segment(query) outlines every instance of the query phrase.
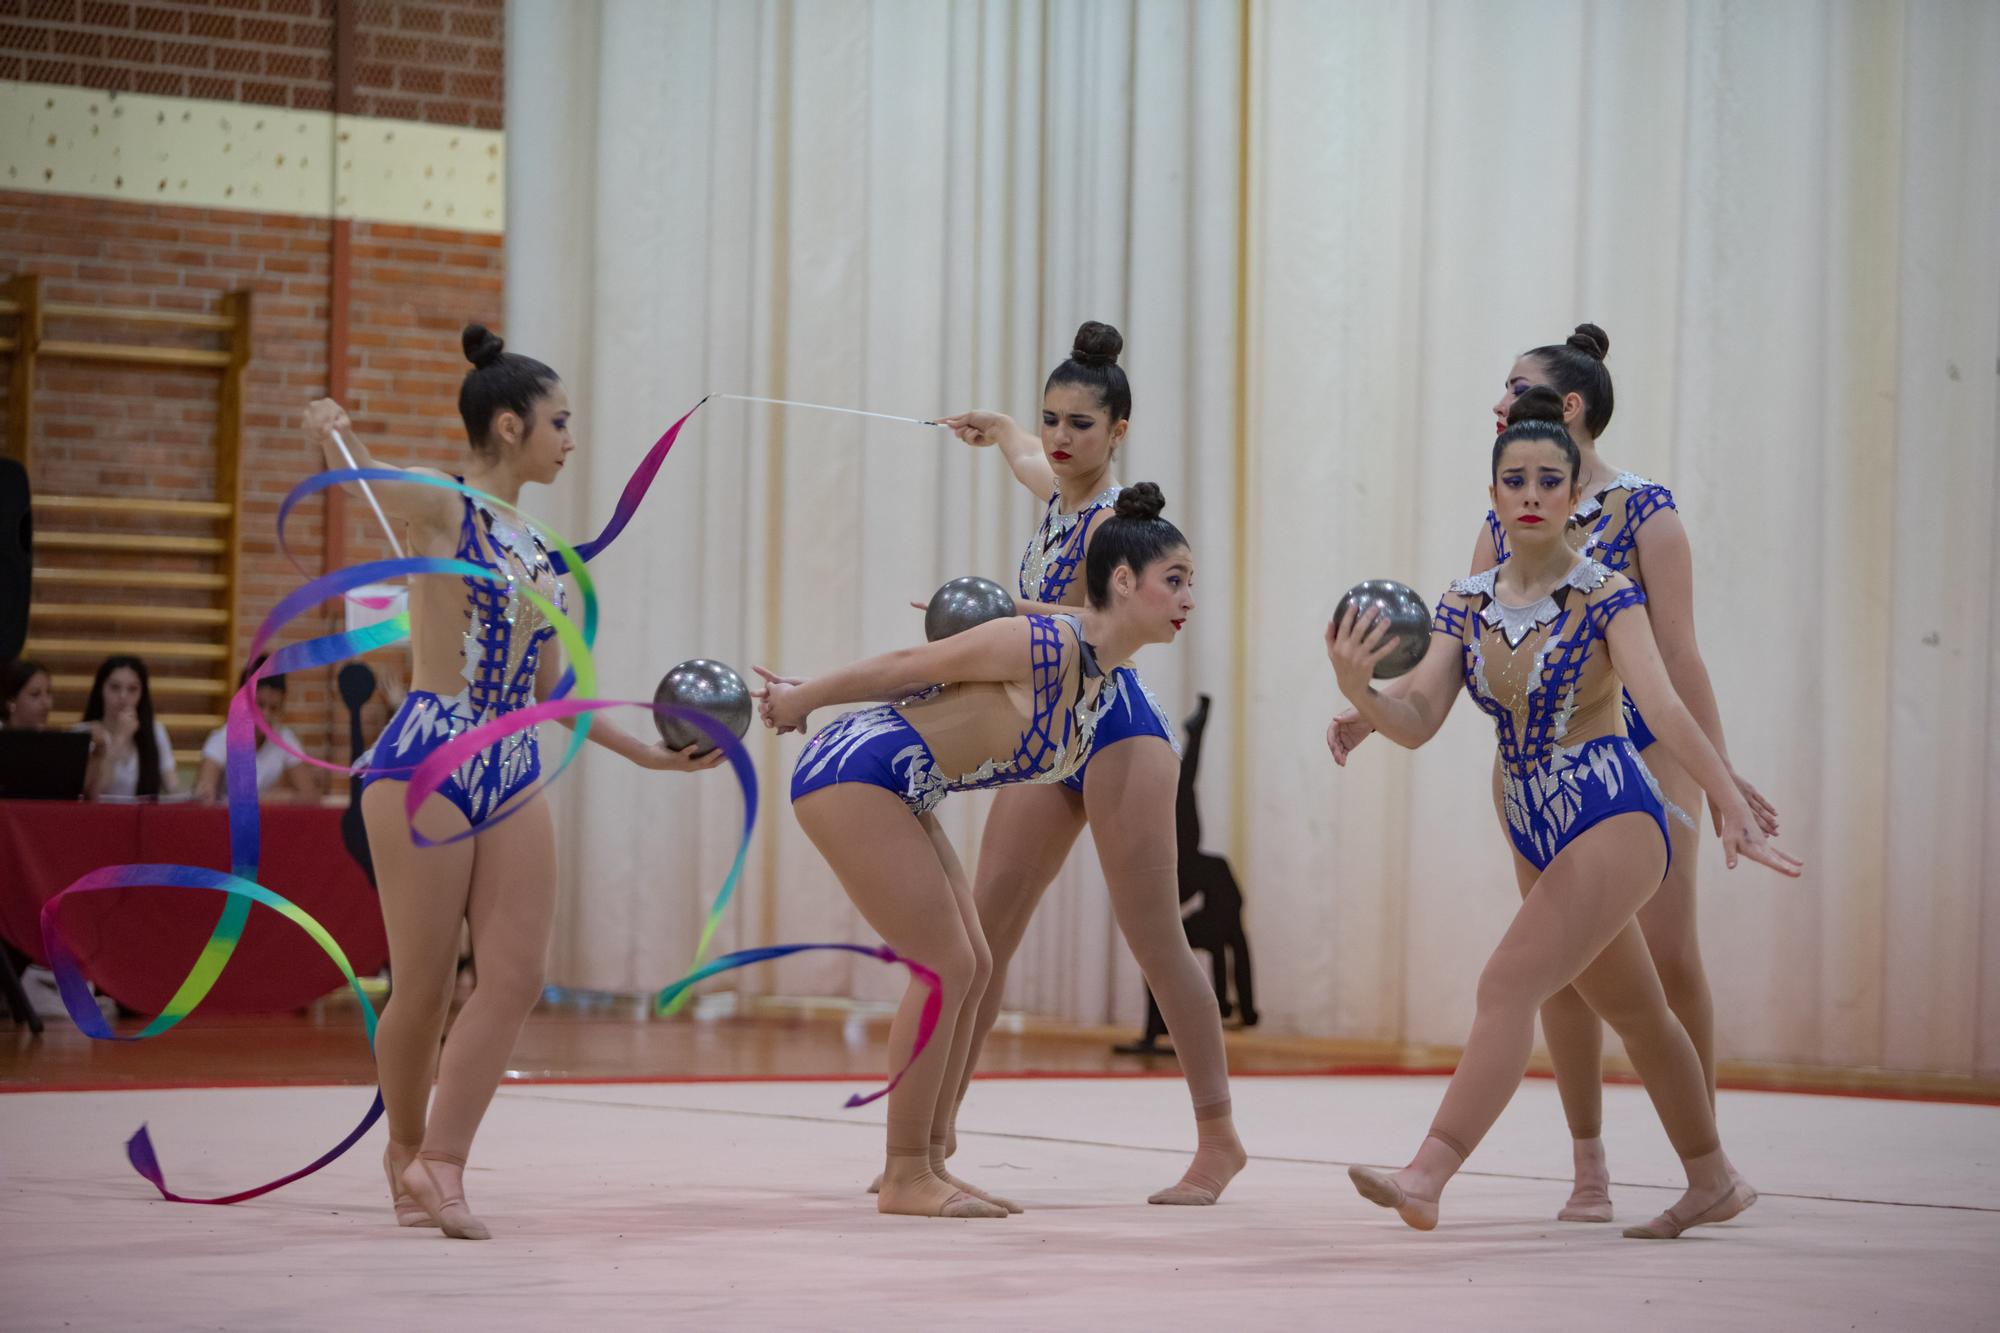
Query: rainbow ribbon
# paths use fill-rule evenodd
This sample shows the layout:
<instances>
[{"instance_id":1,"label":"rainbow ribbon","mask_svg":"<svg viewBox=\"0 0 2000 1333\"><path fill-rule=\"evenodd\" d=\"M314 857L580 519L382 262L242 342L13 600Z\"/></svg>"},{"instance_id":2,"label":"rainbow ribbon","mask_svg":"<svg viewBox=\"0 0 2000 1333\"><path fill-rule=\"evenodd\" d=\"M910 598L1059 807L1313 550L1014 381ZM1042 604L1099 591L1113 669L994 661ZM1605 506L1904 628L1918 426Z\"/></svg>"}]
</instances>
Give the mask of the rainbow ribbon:
<instances>
[{"instance_id":1,"label":"rainbow ribbon","mask_svg":"<svg viewBox=\"0 0 2000 1333\"><path fill-rule=\"evenodd\" d=\"M137 1041L160 1035L177 1025L207 996L236 950L253 904L261 903L298 924L336 964L362 1004L365 1033L372 1052L378 1016L336 941L309 913L254 880L261 854L255 763L258 732L289 755L323 769L349 771L300 752L264 722L254 703L258 683L266 676L330 664L406 640L410 625L406 612L376 625L296 642L271 653L231 698L225 731L231 873L165 863L104 867L83 876L44 903L39 917L45 948L67 1010L82 1032L97 1040ZM733 734L703 713L642 703L565 697L575 688L588 695L597 685L593 654L599 603L584 564L610 545L634 516L688 419L707 401L706 397L665 430L635 469L602 533L575 548L504 501L442 476L382 468L333 470L306 479L284 499L277 521L280 550L299 567L283 536L288 515L306 496L352 480L440 486L505 511L544 536L555 569L573 577L584 604L581 626L527 583L516 586L547 618L570 659L550 699L469 730L409 769L370 764L372 774L409 774L405 811L412 815L469 754L546 719L576 719L569 747L544 782L554 782L581 749L592 712L629 705L681 718L708 734L726 754L744 795L745 819L736 857L706 919L694 960L699 965L741 878L757 810L757 784L747 752ZM194 966L157 1017L139 1032L122 1038L103 1019L57 922L58 906L71 895L145 886L188 888L225 894L225 908ZM358 586L422 573L500 581L499 571L461 559L410 557L359 564L309 580L277 603L252 638L253 660L285 625L335 595L379 607L374 599L351 597ZM810 950L845 950L903 966L929 990L910 1057L881 1090L848 1098L847 1107L865 1105L894 1089L933 1036L941 1005L941 986L934 972L887 949L845 944L767 946L724 955L660 991L654 1006L662 1014L677 1012L696 983L725 971ZM384 1112L379 1090L361 1121L339 1143L306 1166L258 1187L215 1198L192 1198L171 1192L144 1124L127 1142L128 1160L169 1202L227 1204L255 1198L320 1170L354 1145ZM474 835L472 830L434 843L412 828L413 841L428 847ZM517 806L501 810L486 826L511 816Z\"/></svg>"}]
</instances>

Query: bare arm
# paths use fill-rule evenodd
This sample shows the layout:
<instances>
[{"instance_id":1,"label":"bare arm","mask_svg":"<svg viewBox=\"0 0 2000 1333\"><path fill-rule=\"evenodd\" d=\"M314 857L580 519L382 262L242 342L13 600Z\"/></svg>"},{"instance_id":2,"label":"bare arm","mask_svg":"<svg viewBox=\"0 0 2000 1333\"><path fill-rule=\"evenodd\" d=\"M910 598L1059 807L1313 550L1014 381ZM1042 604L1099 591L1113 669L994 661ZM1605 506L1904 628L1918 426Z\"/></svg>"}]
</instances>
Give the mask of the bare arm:
<instances>
[{"instance_id":1,"label":"bare arm","mask_svg":"<svg viewBox=\"0 0 2000 1333\"><path fill-rule=\"evenodd\" d=\"M937 684L1026 681L1031 671L1028 647L1029 624L1021 617L992 621L933 643L894 650L795 684L757 667L767 683L757 694L765 724L780 731L803 729L811 712L821 707L881 699L913 681Z\"/></svg>"},{"instance_id":2,"label":"bare arm","mask_svg":"<svg viewBox=\"0 0 2000 1333\"><path fill-rule=\"evenodd\" d=\"M1376 729L1357 709L1351 707L1335 715L1329 725L1326 735L1327 744L1337 764L1344 766L1348 755ZM1469 574L1476 575L1494 567L1498 562L1490 529L1483 521L1470 564ZM1379 692L1391 698L1400 698L1412 677L1407 675L1388 682Z\"/></svg>"},{"instance_id":3,"label":"bare arm","mask_svg":"<svg viewBox=\"0 0 2000 1333\"><path fill-rule=\"evenodd\" d=\"M1326 645L1340 687L1362 718L1394 743L1413 749L1427 742L1441 726L1460 692L1460 641L1449 635L1433 632L1425 656L1414 669L1393 683L1403 688L1393 694L1376 690L1372 683L1372 668L1396 646L1389 638L1387 620L1374 610L1359 619L1351 607L1340 622L1327 626Z\"/></svg>"},{"instance_id":4,"label":"bare arm","mask_svg":"<svg viewBox=\"0 0 2000 1333\"><path fill-rule=\"evenodd\" d=\"M1683 524L1674 509L1661 509L1640 527L1636 543L1647 596L1647 609L1662 662L1675 692L1729 770L1733 780L1767 835L1777 833L1776 811L1753 786L1734 774L1712 685L1698 647L1694 622L1691 551ZM1719 824L1722 811L1711 803L1711 809Z\"/></svg>"},{"instance_id":5,"label":"bare arm","mask_svg":"<svg viewBox=\"0 0 2000 1333\"><path fill-rule=\"evenodd\" d=\"M1025 431L1010 417L1002 413L975 410L939 419L939 424L951 429L961 441L976 447L997 446L1018 481L1045 502L1055 494L1056 483L1053 471L1042 449L1039 437Z\"/></svg>"},{"instance_id":6,"label":"bare arm","mask_svg":"<svg viewBox=\"0 0 2000 1333\"><path fill-rule=\"evenodd\" d=\"M329 470L344 470L350 467L377 469L435 477L445 475L429 468L400 468L376 458L356 434L344 409L332 399L320 399L308 406L303 424L309 440ZM455 521L458 510L456 495L434 486L389 484L370 486L370 490L392 521L423 527L440 527ZM335 437L336 430L351 449L354 461L351 465Z\"/></svg>"},{"instance_id":7,"label":"bare arm","mask_svg":"<svg viewBox=\"0 0 2000 1333\"><path fill-rule=\"evenodd\" d=\"M222 787L224 774L222 765L204 756L199 769L194 790L194 799L206 803L218 801Z\"/></svg>"},{"instance_id":8,"label":"bare arm","mask_svg":"<svg viewBox=\"0 0 2000 1333\"><path fill-rule=\"evenodd\" d=\"M291 765L283 772L281 786L293 799L303 802L317 801L322 795L321 780L317 771L310 765L300 762Z\"/></svg>"},{"instance_id":9,"label":"bare arm","mask_svg":"<svg viewBox=\"0 0 2000 1333\"><path fill-rule=\"evenodd\" d=\"M1673 689L1656 644L1650 622L1640 607L1615 615L1604 631L1614 668L1661 743L1702 787L1712 804L1721 810L1722 836L1728 866L1734 868L1740 855L1746 855L1781 873L1796 877L1801 864L1766 843L1727 766ZM1631 585L1620 576L1594 595L1594 601Z\"/></svg>"}]
</instances>

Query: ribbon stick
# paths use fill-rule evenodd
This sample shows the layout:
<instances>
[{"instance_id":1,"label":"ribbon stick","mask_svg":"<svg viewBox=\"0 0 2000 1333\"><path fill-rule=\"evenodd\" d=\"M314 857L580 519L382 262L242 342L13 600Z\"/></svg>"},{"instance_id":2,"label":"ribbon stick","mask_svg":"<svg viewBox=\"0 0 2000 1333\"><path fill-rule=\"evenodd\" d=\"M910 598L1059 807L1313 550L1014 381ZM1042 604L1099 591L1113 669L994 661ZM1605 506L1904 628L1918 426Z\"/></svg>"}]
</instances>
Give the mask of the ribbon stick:
<instances>
[{"instance_id":1,"label":"ribbon stick","mask_svg":"<svg viewBox=\"0 0 2000 1333\"><path fill-rule=\"evenodd\" d=\"M398 557L407 556L372 489L365 480L358 483L361 491L376 515L389 542ZM344 435L336 428L331 431L333 438L350 470L360 471L360 466Z\"/></svg>"},{"instance_id":2,"label":"ribbon stick","mask_svg":"<svg viewBox=\"0 0 2000 1333\"><path fill-rule=\"evenodd\" d=\"M764 404L799 407L925 426L937 426L942 424L934 420L913 418L818 403L737 394L719 393L710 397Z\"/></svg>"}]
</instances>

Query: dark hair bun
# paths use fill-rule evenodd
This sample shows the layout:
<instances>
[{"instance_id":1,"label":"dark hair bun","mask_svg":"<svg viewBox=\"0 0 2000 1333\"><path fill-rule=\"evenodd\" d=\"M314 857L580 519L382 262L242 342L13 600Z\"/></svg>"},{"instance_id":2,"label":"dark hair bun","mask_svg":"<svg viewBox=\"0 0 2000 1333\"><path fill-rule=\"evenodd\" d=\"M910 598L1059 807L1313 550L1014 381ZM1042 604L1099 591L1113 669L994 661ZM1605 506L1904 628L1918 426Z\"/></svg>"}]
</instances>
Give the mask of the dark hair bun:
<instances>
[{"instance_id":1,"label":"dark hair bun","mask_svg":"<svg viewBox=\"0 0 2000 1333\"><path fill-rule=\"evenodd\" d=\"M1122 488L1116 500L1114 513L1117 518L1139 521L1150 521L1160 518L1165 506L1164 496L1159 486L1151 482L1139 482Z\"/></svg>"},{"instance_id":2,"label":"dark hair bun","mask_svg":"<svg viewBox=\"0 0 2000 1333\"><path fill-rule=\"evenodd\" d=\"M1590 323L1584 323L1577 326L1574 332L1566 341L1567 346L1581 351L1599 361L1607 359L1610 343L1608 334L1600 327Z\"/></svg>"},{"instance_id":3,"label":"dark hair bun","mask_svg":"<svg viewBox=\"0 0 2000 1333\"><path fill-rule=\"evenodd\" d=\"M474 367L483 368L496 362L504 352L504 341L482 324L474 323L466 326L462 334L462 345L465 356Z\"/></svg>"},{"instance_id":4,"label":"dark hair bun","mask_svg":"<svg viewBox=\"0 0 2000 1333\"><path fill-rule=\"evenodd\" d=\"M1084 366L1115 366L1123 345L1122 336L1117 329L1107 324L1091 321L1081 325L1075 336L1071 353L1071 359Z\"/></svg>"},{"instance_id":5,"label":"dark hair bun","mask_svg":"<svg viewBox=\"0 0 2000 1333\"><path fill-rule=\"evenodd\" d=\"M1537 384L1523 391L1509 409L1508 422L1510 426L1526 421L1540 421L1560 424L1564 421L1563 398L1553 388Z\"/></svg>"}]
</instances>

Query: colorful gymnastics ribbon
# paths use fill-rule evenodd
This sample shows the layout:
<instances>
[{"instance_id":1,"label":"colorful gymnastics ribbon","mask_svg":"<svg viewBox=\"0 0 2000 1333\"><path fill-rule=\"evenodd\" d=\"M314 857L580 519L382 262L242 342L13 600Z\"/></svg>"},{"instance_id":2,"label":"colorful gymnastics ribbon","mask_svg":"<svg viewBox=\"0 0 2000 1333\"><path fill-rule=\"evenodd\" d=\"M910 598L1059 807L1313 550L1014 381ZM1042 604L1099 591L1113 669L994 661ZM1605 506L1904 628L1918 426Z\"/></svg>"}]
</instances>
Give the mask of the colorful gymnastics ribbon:
<instances>
[{"instance_id":1,"label":"colorful gymnastics ribbon","mask_svg":"<svg viewBox=\"0 0 2000 1333\"><path fill-rule=\"evenodd\" d=\"M904 966L914 980L926 986L928 991L910 1056L881 1089L867 1095L849 1095L843 1106L850 1109L871 1103L893 1091L928 1044L938 1023L942 1005L941 980L934 971L893 951L886 944L875 948L847 943L824 943L769 946L739 951L717 958L663 989L655 999L655 1013L672 1013L697 983L721 972L808 951L845 951Z\"/></svg>"},{"instance_id":2,"label":"colorful gymnastics ribbon","mask_svg":"<svg viewBox=\"0 0 2000 1333\"><path fill-rule=\"evenodd\" d=\"M378 1016L336 941L304 910L254 880L261 853L255 762L258 732L287 753L323 769L347 770L302 754L269 728L254 705L255 691L263 677L337 662L407 639L409 623L407 612L374 625L290 644L269 655L231 698L225 731L232 873L166 863L105 867L85 875L43 904L40 919L47 954L66 1007L82 1032L99 1040L144 1040L172 1029L205 998L235 952L253 903L262 903L297 923L334 961L362 1003L365 1035L372 1049ZM70 895L144 886L192 888L225 894L225 909L191 970L157 1017L138 1033L120 1038L105 1021L57 924L58 905ZM352 479L435 485L478 499L545 533L557 572L572 574L584 603L582 627L528 585L516 586L541 610L571 658L550 700L466 733L409 771L370 765L375 773L413 771L411 811L451 772L444 750L459 758L480 746L463 744L474 735L486 744L552 716L577 717L568 751L544 782L553 781L581 748L591 713L617 702L564 698L574 686L593 690L597 600L583 563L603 551L628 524L697 403L657 440L629 480L603 532L574 549L510 505L457 481L392 469L344 469L310 477L285 498L278 524L281 550L285 515L305 496ZM357 565L312 579L279 602L252 637L253 659L282 627L316 604L367 584L425 572L496 581L505 577L489 567L458 559L403 557ZM715 960L659 992L657 1011L674 1013L696 983L723 971L808 950L844 950L904 965L929 991L910 1058L882 1090L868 1096L850 1096L847 1106L863 1105L892 1090L925 1048L936 1026L942 993L934 972L885 948L832 944L775 946L742 951ZM199 1200L169 1191L147 1128L143 1124L126 1144L130 1163L170 1202L228 1204L254 1198L318 1171L352 1147L384 1112L379 1090L361 1121L339 1143L308 1165L266 1184L224 1196ZM745 797L745 826L736 857L706 921L696 955L699 962L740 879L757 805L754 771L738 739L704 714L632 704L680 717L711 735L729 758ZM411 829L420 846L434 844Z\"/></svg>"}]
</instances>

